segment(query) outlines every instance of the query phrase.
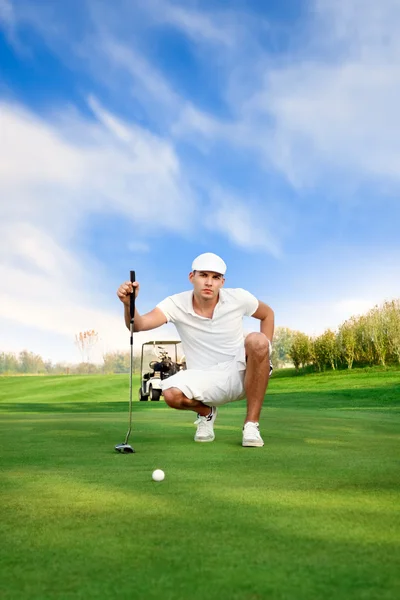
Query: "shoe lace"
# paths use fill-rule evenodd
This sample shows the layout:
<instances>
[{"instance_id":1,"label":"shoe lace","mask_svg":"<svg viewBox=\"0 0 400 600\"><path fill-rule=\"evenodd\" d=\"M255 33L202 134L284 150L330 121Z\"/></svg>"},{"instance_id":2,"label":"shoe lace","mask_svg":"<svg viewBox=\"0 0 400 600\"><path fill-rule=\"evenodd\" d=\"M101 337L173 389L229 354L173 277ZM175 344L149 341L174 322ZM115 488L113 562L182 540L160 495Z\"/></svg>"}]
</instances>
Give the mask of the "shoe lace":
<instances>
[{"instance_id":1,"label":"shoe lace","mask_svg":"<svg viewBox=\"0 0 400 600\"><path fill-rule=\"evenodd\" d=\"M244 426L244 430L247 434L252 433L250 434L255 435L258 437L260 436L259 429L259 423L251 422L247 422Z\"/></svg>"},{"instance_id":2,"label":"shoe lace","mask_svg":"<svg viewBox=\"0 0 400 600\"><path fill-rule=\"evenodd\" d=\"M194 424L198 426L198 432L203 431L208 429L207 425L208 427L209 422L206 417L199 415L198 415L196 420L195 420Z\"/></svg>"}]
</instances>

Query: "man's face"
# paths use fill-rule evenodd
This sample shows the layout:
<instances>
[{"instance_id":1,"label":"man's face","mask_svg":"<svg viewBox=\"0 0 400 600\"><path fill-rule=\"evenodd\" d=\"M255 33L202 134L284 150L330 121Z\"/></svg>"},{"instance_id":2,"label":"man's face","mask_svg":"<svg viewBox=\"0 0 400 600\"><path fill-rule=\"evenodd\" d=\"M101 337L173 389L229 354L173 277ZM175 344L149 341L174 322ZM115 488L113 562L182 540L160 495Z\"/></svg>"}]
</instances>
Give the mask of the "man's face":
<instances>
[{"instance_id":1,"label":"man's face","mask_svg":"<svg viewBox=\"0 0 400 600\"><path fill-rule=\"evenodd\" d=\"M195 295L205 300L212 300L216 298L225 281L223 275L210 271L197 271L189 273L189 279L193 285Z\"/></svg>"}]
</instances>

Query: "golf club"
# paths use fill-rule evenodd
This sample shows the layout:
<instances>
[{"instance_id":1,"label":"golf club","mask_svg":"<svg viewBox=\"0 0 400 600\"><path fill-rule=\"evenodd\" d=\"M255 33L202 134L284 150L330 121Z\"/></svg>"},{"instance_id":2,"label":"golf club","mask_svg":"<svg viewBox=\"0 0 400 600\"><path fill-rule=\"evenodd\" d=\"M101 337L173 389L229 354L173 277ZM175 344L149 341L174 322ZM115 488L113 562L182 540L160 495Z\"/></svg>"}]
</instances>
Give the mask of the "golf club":
<instances>
[{"instance_id":1,"label":"golf club","mask_svg":"<svg viewBox=\"0 0 400 600\"><path fill-rule=\"evenodd\" d=\"M134 289L130 296L130 377L129 400L129 426L128 431L126 435L124 443L116 445L115 448L116 451L122 453L133 453L135 452L134 448L130 445L128 443L131 431L132 423L132 385L133 363L133 336L134 324L135 302L135 291ZM130 280L132 283L135 282L135 271L130 271Z\"/></svg>"}]
</instances>

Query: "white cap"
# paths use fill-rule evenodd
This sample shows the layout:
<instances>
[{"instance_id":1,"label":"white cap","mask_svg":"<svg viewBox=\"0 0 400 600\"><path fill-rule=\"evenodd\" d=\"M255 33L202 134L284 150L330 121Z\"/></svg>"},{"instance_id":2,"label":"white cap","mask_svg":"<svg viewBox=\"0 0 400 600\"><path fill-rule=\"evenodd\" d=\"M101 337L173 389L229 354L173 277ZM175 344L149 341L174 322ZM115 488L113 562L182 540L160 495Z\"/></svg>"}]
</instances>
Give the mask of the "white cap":
<instances>
[{"instance_id":1,"label":"white cap","mask_svg":"<svg viewBox=\"0 0 400 600\"><path fill-rule=\"evenodd\" d=\"M222 274L223 275L225 274L227 267L224 261L217 255L213 253L204 253L195 258L192 264L192 271L210 271Z\"/></svg>"}]
</instances>

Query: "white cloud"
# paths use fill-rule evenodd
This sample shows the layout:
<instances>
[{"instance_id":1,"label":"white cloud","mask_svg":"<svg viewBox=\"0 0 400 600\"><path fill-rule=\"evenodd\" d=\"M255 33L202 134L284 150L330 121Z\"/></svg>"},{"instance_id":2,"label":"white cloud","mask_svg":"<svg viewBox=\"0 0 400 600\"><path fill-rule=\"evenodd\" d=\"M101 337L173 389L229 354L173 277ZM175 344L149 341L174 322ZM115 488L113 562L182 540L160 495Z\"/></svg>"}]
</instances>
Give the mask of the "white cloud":
<instances>
[{"instance_id":1,"label":"white cloud","mask_svg":"<svg viewBox=\"0 0 400 600\"><path fill-rule=\"evenodd\" d=\"M51 7L47 6L43 4L39 7L23 0L0 0L0 27L4 32L7 40L13 48L16 53L23 57L31 57L29 46L23 43L19 34L19 29L21 25L30 25L47 36L51 33L54 34L54 28L51 23L51 19L47 18L51 15Z\"/></svg>"},{"instance_id":2,"label":"white cloud","mask_svg":"<svg viewBox=\"0 0 400 600\"><path fill-rule=\"evenodd\" d=\"M328 178L334 178L338 198L346 182L358 184L368 181L398 187L400 179L400 127L397 113L400 102L400 3L396 0L381 3L371 0L316 0L310 3L309 20L299 25L297 44L273 57L266 48L252 47L252 53L243 51L234 64L225 63L231 69L224 96L230 105L231 117L223 121L212 115L203 113L193 106L185 105L172 132L200 144L202 139L213 141L219 140L258 154L263 167L279 170L295 188L313 188L325 183Z\"/></svg>"},{"instance_id":3,"label":"white cloud","mask_svg":"<svg viewBox=\"0 0 400 600\"><path fill-rule=\"evenodd\" d=\"M59 285L61 279L70 279L80 273L79 262L64 248L59 245L50 233L29 223L11 219L10 223L0 225L1 239L1 253L7 264L19 265L21 270L23 264L27 267L23 270L39 273L45 276L51 276L55 284ZM16 284L14 280L12 287Z\"/></svg>"},{"instance_id":4,"label":"white cloud","mask_svg":"<svg viewBox=\"0 0 400 600\"><path fill-rule=\"evenodd\" d=\"M207 224L210 229L217 229L224 232L235 245L252 250L263 250L275 256L279 256L280 252L279 244L272 233L273 225L272 218L268 218L263 210L254 206L252 208L250 201L245 202L241 201L237 198L219 189L212 192L212 205L208 213Z\"/></svg>"},{"instance_id":5,"label":"white cloud","mask_svg":"<svg viewBox=\"0 0 400 600\"><path fill-rule=\"evenodd\" d=\"M172 147L165 141L136 126L124 124L91 99L91 106L98 120L94 125L81 118L61 115L57 122L47 123L25 110L3 102L0 113L0 127L3 133L0 151L0 260L0 317L9 324L2 330L2 344L12 337L12 327L19 324L64 336L68 340L80 330L97 329L107 347L117 347L124 343L126 333L122 318L109 308L110 301L98 289L103 267L74 247L80 226L88 215L101 212L105 209L124 216L132 222L154 222L154 215L163 213L163 228L178 231L189 228L193 207L192 195L180 173L180 165ZM173 216L179 212L179 220Z\"/></svg>"},{"instance_id":6,"label":"white cloud","mask_svg":"<svg viewBox=\"0 0 400 600\"><path fill-rule=\"evenodd\" d=\"M128 249L130 252L137 253L146 253L150 252L151 247L148 243L140 241L136 241L132 242L132 241L128 243Z\"/></svg>"},{"instance_id":7,"label":"white cloud","mask_svg":"<svg viewBox=\"0 0 400 600\"><path fill-rule=\"evenodd\" d=\"M13 6L10 0L0 0L0 21L6 28L14 26L15 21L15 16Z\"/></svg>"},{"instance_id":8,"label":"white cloud","mask_svg":"<svg viewBox=\"0 0 400 600\"><path fill-rule=\"evenodd\" d=\"M400 98L400 45L398 34L400 23L400 3L392 1L379 3L366 0L318 1L316 17L307 30L308 39L303 48L297 48L297 55L289 56L277 66L265 67L262 85L242 107L241 118L252 126L252 140L295 186L314 185L323 182L327 174L340 172L345 176L359 181L365 178L389 178L399 183L400 163L400 130L397 115ZM262 138L272 137L272 143L262 144Z\"/></svg>"},{"instance_id":9,"label":"white cloud","mask_svg":"<svg viewBox=\"0 0 400 600\"><path fill-rule=\"evenodd\" d=\"M181 108L174 123L172 124L171 131L174 136L180 138L180 137L189 139L196 135L197 145L199 142L199 135L205 139L214 139L233 138L234 129L229 122L224 122L198 109L192 103L185 103Z\"/></svg>"},{"instance_id":10,"label":"white cloud","mask_svg":"<svg viewBox=\"0 0 400 600\"><path fill-rule=\"evenodd\" d=\"M99 37L96 43L96 54L106 60L116 68L120 69L131 76L131 86L128 90L130 96L140 100L149 110L150 106L153 110L160 110L160 106L165 111L176 113L181 105L183 101L156 67L130 45L116 40L111 33L106 33L102 32ZM87 47L87 54L93 54L93 48L91 43ZM102 73L97 70L96 77L102 77Z\"/></svg>"},{"instance_id":11,"label":"white cloud","mask_svg":"<svg viewBox=\"0 0 400 600\"><path fill-rule=\"evenodd\" d=\"M390 51L395 46L399 49L399 43L397 33L397 24L400 17L400 6L397 0L387 0L381 3L370 0L314 0L314 12L316 19L315 24L321 28L321 35L318 45L336 52L339 43L346 52L356 56L363 57L374 56L377 50L380 55L386 49L388 59L395 60L397 55L393 56Z\"/></svg>"},{"instance_id":12,"label":"white cloud","mask_svg":"<svg viewBox=\"0 0 400 600\"><path fill-rule=\"evenodd\" d=\"M150 0L147 4L147 8L150 13L150 18L157 22L170 24L185 33L187 37L192 38L197 41L226 46L234 46L235 31L228 25L226 17L223 13L219 14L215 12L208 14L193 7L164 0Z\"/></svg>"},{"instance_id":13,"label":"white cloud","mask_svg":"<svg viewBox=\"0 0 400 600\"><path fill-rule=\"evenodd\" d=\"M400 99L400 67L347 63L340 66L322 68L312 64L271 74L268 92L258 99L259 103L273 115L275 121L274 142L276 163L293 181L308 184L321 181L325 174L338 168L351 176L386 176L398 180L400 163L400 145L396 114Z\"/></svg>"},{"instance_id":14,"label":"white cloud","mask_svg":"<svg viewBox=\"0 0 400 600\"><path fill-rule=\"evenodd\" d=\"M180 163L171 145L138 126L124 124L91 99L91 106L98 119L96 126L80 118L70 119L50 125L27 112L3 103L1 108L0 125L4 134L0 154L1 192L14 201L2 204L2 214L27 212L36 219L46 218L50 215L57 221L57 210L62 221L71 220L76 212L82 216L89 210L101 211L107 206L135 221L149 221L158 210L165 210L163 226L173 229L181 229L188 225L194 206L194 200L180 170ZM178 222L173 216L173 211L179 211L180 217Z\"/></svg>"},{"instance_id":15,"label":"white cloud","mask_svg":"<svg viewBox=\"0 0 400 600\"><path fill-rule=\"evenodd\" d=\"M83 173L83 166L80 161L80 151L64 141L56 129L45 125L43 121L35 117L27 111L19 107L3 103L0 112L0 124L2 135L0 170L3 185L34 185L39 182L51 183L62 185L76 185L81 180Z\"/></svg>"},{"instance_id":16,"label":"white cloud","mask_svg":"<svg viewBox=\"0 0 400 600\"><path fill-rule=\"evenodd\" d=\"M250 11L212 10L199 9L192 4L154 1L130 6L122 3L120 12L107 12L107 6L89 2L93 30L82 40L71 38L66 52L67 39L55 16L50 20L51 26L43 35L67 62L84 55L83 65L91 65L94 75L104 82L110 80L114 88L123 85L134 101L138 101L149 118L171 133L207 150L201 140L222 140L248 152L252 150L259 155L261 165L268 169L272 166L279 171L297 188L319 186L330 175L341 181L388 180L388 185L399 182L400 150L397 107L400 103L400 45L398 34L400 23L400 4L395 0L380 2L369 0L312 0L310 4L307 19L291 25L295 31L295 40L287 48L271 54L268 43L271 27L261 18L257 21ZM177 92L164 74L139 51L143 37L159 24L169 24L199 45L205 61L204 50L214 51L218 43L218 79L214 87L230 105L230 119L222 121L213 114L206 114ZM22 1L13 18L40 28L43 20ZM135 32L135 47L131 42L130 29ZM130 87L126 79L119 80L117 74L130 77ZM112 71L112 79L104 66L104 60ZM267 41L263 49L261 32Z\"/></svg>"}]
</instances>

